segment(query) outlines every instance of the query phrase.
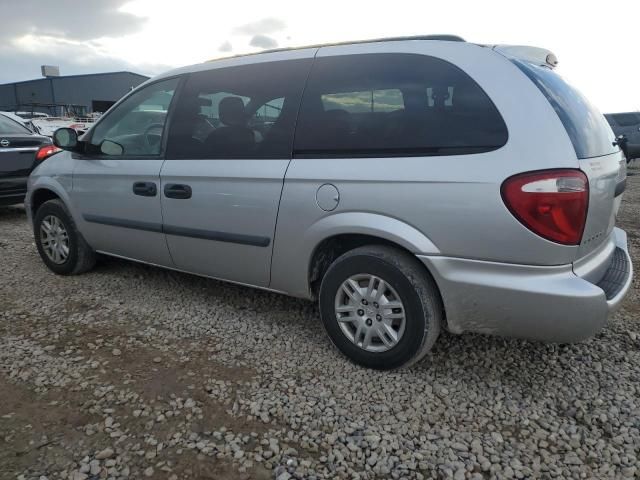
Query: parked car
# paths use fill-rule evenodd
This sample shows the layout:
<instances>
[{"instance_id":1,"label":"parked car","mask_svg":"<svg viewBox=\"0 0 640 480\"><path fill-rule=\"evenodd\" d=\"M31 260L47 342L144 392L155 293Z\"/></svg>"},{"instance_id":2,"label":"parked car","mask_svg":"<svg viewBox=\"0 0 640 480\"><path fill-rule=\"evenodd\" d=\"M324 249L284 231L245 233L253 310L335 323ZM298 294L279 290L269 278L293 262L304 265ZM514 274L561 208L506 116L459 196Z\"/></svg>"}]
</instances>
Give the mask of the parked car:
<instances>
[{"instance_id":1,"label":"parked car","mask_svg":"<svg viewBox=\"0 0 640 480\"><path fill-rule=\"evenodd\" d=\"M41 134L37 126L33 124L32 120L27 120L12 112L0 111L0 115L3 115L15 121L24 126L32 132L37 134Z\"/></svg>"},{"instance_id":2,"label":"parked car","mask_svg":"<svg viewBox=\"0 0 640 480\"><path fill-rule=\"evenodd\" d=\"M16 114L17 115L24 119L39 119L46 118L50 117L50 115L43 112L31 111L17 111Z\"/></svg>"},{"instance_id":3,"label":"parked car","mask_svg":"<svg viewBox=\"0 0 640 480\"><path fill-rule=\"evenodd\" d=\"M322 323L337 348L359 365L381 369L398 368L419 360L429 351L443 327L454 333L477 332L558 342L578 341L597 333L628 291L633 273L624 231L613 227L626 178L624 158L603 115L552 70L557 61L551 52L529 47L489 47L438 36L320 46L236 57L174 70L146 82L109 110L80 140L71 128L55 132L56 145L68 150L39 166L30 177L27 203L40 256L53 272L65 275L87 272L101 253L319 301Z\"/></svg>"},{"instance_id":4,"label":"parked car","mask_svg":"<svg viewBox=\"0 0 640 480\"><path fill-rule=\"evenodd\" d=\"M634 145L633 151L627 151L627 157L629 161L640 157L640 112L621 112L623 113L605 114L605 116L612 129L617 137L624 136L628 145Z\"/></svg>"},{"instance_id":5,"label":"parked car","mask_svg":"<svg viewBox=\"0 0 640 480\"><path fill-rule=\"evenodd\" d=\"M0 206L23 203L27 188L27 179L30 173L36 165L56 152L61 150L54 146L50 138L36 134L19 122L0 112Z\"/></svg>"}]
</instances>

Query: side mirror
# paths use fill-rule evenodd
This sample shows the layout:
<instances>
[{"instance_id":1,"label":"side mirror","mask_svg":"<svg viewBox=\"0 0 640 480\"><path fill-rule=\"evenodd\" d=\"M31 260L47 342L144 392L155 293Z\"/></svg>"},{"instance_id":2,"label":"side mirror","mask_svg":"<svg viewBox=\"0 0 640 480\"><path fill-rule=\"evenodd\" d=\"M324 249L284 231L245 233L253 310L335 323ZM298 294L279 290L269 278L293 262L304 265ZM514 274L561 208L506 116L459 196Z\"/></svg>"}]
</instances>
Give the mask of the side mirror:
<instances>
[{"instance_id":1,"label":"side mirror","mask_svg":"<svg viewBox=\"0 0 640 480\"><path fill-rule=\"evenodd\" d=\"M77 132L70 128L59 128L54 132L53 137L53 141L54 145L62 149L67 150L73 150L77 147L78 143L78 139Z\"/></svg>"},{"instance_id":2,"label":"side mirror","mask_svg":"<svg viewBox=\"0 0 640 480\"><path fill-rule=\"evenodd\" d=\"M124 152L124 147L118 143L110 140L104 140L100 145L100 153L111 156L122 156Z\"/></svg>"}]
</instances>

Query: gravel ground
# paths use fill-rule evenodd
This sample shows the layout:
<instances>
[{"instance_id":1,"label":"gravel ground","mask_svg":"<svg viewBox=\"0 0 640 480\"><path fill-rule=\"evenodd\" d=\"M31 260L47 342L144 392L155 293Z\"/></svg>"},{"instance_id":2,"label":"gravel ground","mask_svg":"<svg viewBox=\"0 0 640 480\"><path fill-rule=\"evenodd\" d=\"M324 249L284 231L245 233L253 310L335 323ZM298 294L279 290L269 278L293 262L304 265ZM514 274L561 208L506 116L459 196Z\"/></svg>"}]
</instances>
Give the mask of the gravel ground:
<instances>
[{"instance_id":1,"label":"gravel ground","mask_svg":"<svg viewBox=\"0 0 640 480\"><path fill-rule=\"evenodd\" d=\"M636 478L640 476L640 312L638 279L624 305L598 337L575 345L553 345L472 335L442 335L432 353L412 368L397 372L374 372L354 366L336 352L322 330L315 305L309 302L112 259L104 260L88 275L63 278L49 272L39 259L22 208L0 208L0 479L196 478L200 479L387 478ZM633 168L618 222L628 231L633 258L640 259L640 169Z\"/></svg>"}]
</instances>

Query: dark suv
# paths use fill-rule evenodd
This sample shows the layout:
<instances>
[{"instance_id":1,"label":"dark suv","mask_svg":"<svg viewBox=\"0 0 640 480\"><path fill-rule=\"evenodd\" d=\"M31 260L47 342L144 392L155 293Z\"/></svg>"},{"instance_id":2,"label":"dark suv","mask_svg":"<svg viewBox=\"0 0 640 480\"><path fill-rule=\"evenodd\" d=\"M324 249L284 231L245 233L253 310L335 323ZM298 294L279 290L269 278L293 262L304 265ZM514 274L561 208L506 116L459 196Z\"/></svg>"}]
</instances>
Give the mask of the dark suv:
<instances>
[{"instance_id":1,"label":"dark suv","mask_svg":"<svg viewBox=\"0 0 640 480\"><path fill-rule=\"evenodd\" d=\"M629 144L640 144L640 112L624 112L620 113L604 114L617 138L621 135L625 136ZM636 155L632 156L637 158Z\"/></svg>"}]
</instances>

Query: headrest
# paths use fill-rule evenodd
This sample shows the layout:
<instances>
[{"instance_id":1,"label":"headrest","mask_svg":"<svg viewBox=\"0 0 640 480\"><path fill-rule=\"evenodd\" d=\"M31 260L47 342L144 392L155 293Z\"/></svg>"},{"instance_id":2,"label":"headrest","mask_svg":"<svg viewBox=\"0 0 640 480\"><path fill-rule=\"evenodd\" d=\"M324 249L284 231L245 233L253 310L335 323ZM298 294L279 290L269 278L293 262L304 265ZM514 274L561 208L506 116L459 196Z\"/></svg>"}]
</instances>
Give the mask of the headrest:
<instances>
[{"instance_id":1,"label":"headrest","mask_svg":"<svg viewBox=\"0 0 640 480\"><path fill-rule=\"evenodd\" d=\"M350 122L351 115L346 110L340 109L333 109L325 111L325 121L332 122Z\"/></svg>"},{"instance_id":2,"label":"headrest","mask_svg":"<svg viewBox=\"0 0 640 480\"><path fill-rule=\"evenodd\" d=\"M324 119L327 131L349 131L351 127L351 117L350 113L345 110L341 109L332 109L324 112Z\"/></svg>"},{"instance_id":3,"label":"headrest","mask_svg":"<svg viewBox=\"0 0 640 480\"><path fill-rule=\"evenodd\" d=\"M186 99L182 104L183 112L190 116L196 116L201 114L202 107L211 107L212 103L211 99L205 98L199 96Z\"/></svg>"},{"instance_id":4,"label":"headrest","mask_svg":"<svg viewBox=\"0 0 640 480\"><path fill-rule=\"evenodd\" d=\"M445 102L450 98L449 88L445 86L433 86L432 89L432 98L436 107L440 107L445 106Z\"/></svg>"},{"instance_id":5,"label":"headrest","mask_svg":"<svg viewBox=\"0 0 640 480\"><path fill-rule=\"evenodd\" d=\"M246 124L246 115L243 100L238 97L225 97L220 102L218 106L219 118L222 123L227 126L241 126Z\"/></svg>"}]
</instances>

